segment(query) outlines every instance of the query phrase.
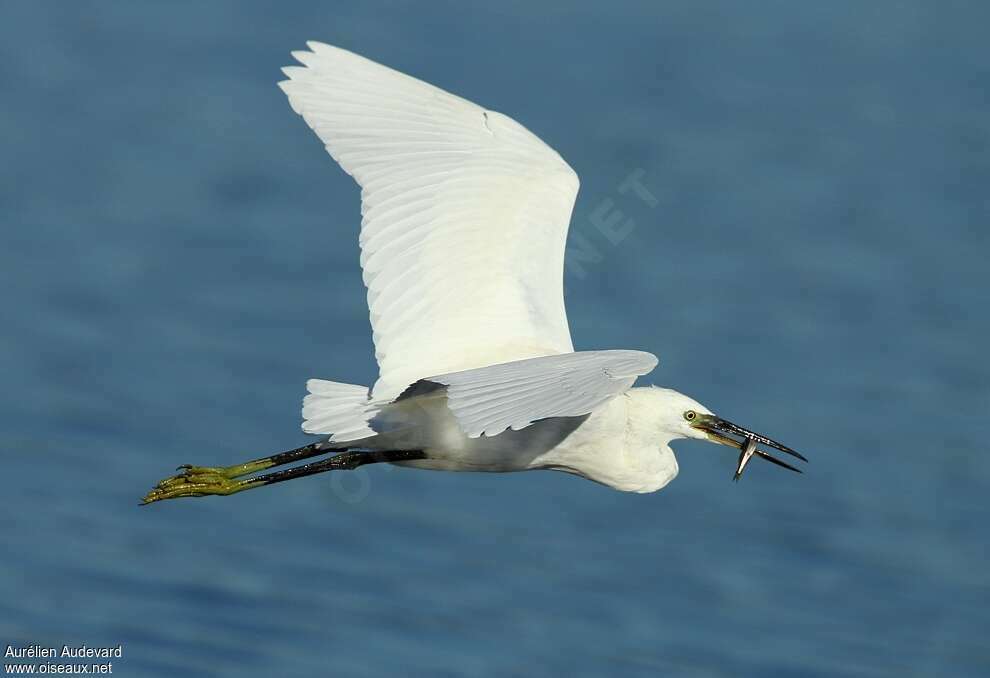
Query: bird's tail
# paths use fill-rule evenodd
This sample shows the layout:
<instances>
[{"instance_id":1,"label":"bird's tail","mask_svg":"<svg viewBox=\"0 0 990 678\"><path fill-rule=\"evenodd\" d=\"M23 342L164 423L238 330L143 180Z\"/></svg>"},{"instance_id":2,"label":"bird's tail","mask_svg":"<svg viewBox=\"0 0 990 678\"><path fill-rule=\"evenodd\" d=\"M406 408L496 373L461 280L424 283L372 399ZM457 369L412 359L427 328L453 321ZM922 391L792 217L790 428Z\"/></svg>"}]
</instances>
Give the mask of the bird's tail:
<instances>
[{"instance_id":1,"label":"bird's tail","mask_svg":"<svg viewBox=\"0 0 990 678\"><path fill-rule=\"evenodd\" d=\"M307 381L307 394L304 399L302 411L303 419L302 428L304 432L317 435L330 435L330 442L344 442L360 440L377 434L368 424L380 409L369 400L369 387L315 379L311 379Z\"/></svg>"}]
</instances>

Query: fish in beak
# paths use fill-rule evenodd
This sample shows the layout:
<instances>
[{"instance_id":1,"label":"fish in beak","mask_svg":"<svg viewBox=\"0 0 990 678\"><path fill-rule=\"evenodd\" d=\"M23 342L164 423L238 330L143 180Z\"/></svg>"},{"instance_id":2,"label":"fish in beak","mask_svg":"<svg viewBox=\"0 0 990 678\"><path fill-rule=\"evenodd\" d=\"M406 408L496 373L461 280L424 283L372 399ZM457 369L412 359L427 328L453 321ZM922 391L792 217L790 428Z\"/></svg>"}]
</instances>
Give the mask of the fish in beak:
<instances>
[{"instance_id":1,"label":"fish in beak","mask_svg":"<svg viewBox=\"0 0 990 678\"><path fill-rule=\"evenodd\" d=\"M770 447L807 462L807 458L794 450L766 436L749 430L716 416L698 413L690 422L690 426L705 432L711 441L740 449L740 454L733 480L738 481L750 459L755 455L777 465L795 472L802 473L801 470L784 461L773 456L756 446L760 444ZM740 436L741 441L729 436Z\"/></svg>"}]
</instances>

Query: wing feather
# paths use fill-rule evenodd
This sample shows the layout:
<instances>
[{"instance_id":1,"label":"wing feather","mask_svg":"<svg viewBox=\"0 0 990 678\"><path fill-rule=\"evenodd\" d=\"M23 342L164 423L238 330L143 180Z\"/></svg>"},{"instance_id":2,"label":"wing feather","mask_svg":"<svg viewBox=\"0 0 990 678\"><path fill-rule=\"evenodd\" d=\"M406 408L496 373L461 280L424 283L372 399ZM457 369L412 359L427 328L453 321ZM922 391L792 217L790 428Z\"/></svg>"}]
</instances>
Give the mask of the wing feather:
<instances>
[{"instance_id":1,"label":"wing feather","mask_svg":"<svg viewBox=\"0 0 990 678\"><path fill-rule=\"evenodd\" d=\"M288 80L279 83L293 107L322 140L330 154L362 187L361 258L380 373L372 395L377 400L392 400L410 384L430 374L448 373L526 358L572 352L563 297L563 262L567 228L579 183L575 173L558 154L514 120L347 51L317 42L308 42L309 50L292 53L300 65L283 68Z\"/></svg>"},{"instance_id":2,"label":"wing feather","mask_svg":"<svg viewBox=\"0 0 990 678\"><path fill-rule=\"evenodd\" d=\"M657 357L647 352L622 350L580 352L533 358L429 377L411 386L399 399L431 392L430 384L446 387L448 404L462 430L470 437L493 436L507 429L519 430L540 419L585 415L630 388L638 376L649 373L657 365Z\"/></svg>"}]
</instances>

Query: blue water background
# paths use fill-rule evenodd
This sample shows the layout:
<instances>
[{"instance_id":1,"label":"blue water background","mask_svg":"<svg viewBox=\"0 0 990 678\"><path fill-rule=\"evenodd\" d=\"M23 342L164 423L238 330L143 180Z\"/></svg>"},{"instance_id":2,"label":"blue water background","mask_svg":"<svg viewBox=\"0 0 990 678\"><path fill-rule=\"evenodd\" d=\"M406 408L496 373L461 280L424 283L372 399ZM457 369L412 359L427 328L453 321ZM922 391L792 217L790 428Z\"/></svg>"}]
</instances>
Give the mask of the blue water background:
<instances>
[{"instance_id":1,"label":"blue water background","mask_svg":"<svg viewBox=\"0 0 990 678\"><path fill-rule=\"evenodd\" d=\"M5 2L0 7L0 474L0 643L124 645L114 674L141 676L604 676L977 676L990 674L990 558L988 554L990 343L990 3L935 0L683 2L316 3ZM332 162L274 84L307 38L348 47L516 118L561 152L583 179L569 243L586 263L566 274L567 304L576 348L640 348L662 359L650 381L684 390L724 416L788 442L812 458L803 477L757 463L733 486L731 451L698 442L677 443L681 475L658 495L626 495L562 474L475 475L374 468L348 476L311 478L234 497L137 506L138 497L180 462L227 464L302 444L298 405L309 376L371 384L376 374L358 259L359 190ZM593 224L595 213L631 218L631 232L614 244ZM619 186L633 172L656 199L655 207Z\"/></svg>"}]
</instances>

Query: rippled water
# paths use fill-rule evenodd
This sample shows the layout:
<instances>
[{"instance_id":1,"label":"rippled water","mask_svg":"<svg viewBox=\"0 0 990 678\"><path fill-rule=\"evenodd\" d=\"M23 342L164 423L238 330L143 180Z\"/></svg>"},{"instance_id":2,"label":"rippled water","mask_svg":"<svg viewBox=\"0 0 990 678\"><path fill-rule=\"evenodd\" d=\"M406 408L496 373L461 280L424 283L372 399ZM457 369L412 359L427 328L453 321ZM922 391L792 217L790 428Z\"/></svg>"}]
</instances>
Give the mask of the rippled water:
<instances>
[{"instance_id":1,"label":"rippled water","mask_svg":"<svg viewBox=\"0 0 990 678\"><path fill-rule=\"evenodd\" d=\"M354 3L293 4L5 3L0 10L0 246L3 510L0 514L0 644L124 644L117 675L356 675L977 676L990 669L987 534L990 459L983 436L990 403L987 302L990 196L989 10L979 2L835 2L501 3L485 6ZM376 376L357 260L358 192L283 101L277 68L309 37L349 47L514 116L559 149L583 178L570 245L596 261L567 272L568 307L578 348L645 348L661 355L655 382L683 390L729 418L774 435L812 457L802 478L757 463L733 486L731 452L691 441L677 445L682 475L659 495L625 495L561 474L457 475L377 468L334 479L315 477L234 497L136 507L137 497L180 462L227 463L303 444L298 409L305 378L316 376L369 384ZM615 246L593 227L594 213L620 209L635 225ZM657 200L654 208L619 186L634 171Z\"/></svg>"}]
</instances>

